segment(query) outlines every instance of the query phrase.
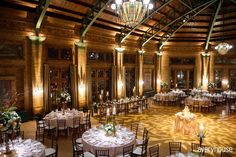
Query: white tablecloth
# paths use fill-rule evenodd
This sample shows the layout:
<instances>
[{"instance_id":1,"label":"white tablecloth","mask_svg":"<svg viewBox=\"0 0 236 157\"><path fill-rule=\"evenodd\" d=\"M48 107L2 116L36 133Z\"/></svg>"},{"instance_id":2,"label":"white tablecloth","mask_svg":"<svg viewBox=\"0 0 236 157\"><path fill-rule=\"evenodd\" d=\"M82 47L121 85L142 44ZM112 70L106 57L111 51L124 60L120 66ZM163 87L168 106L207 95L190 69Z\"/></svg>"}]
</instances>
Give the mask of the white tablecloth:
<instances>
[{"instance_id":1,"label":"white tablecloth","mask_svg":"<svg viewBox=\"0 0 236 157\"><path fill-rule=\"evenodd\" d=\"M25 140L17 140L11 141L9 142L10 148L10 150L12 150L14 155L12 156L15 157L45 157L45 146L41 143L37 141L29 139ZM5 150L5 144L1 144L3 145L0 145L0 156L4 154L2 154Z\"/></svg>"},{"instance_id":2,"label":"white tablecloth","mask_svg":"<svg viewBox=\"0 0 236 157\"><path fill-rule=\"evenodd\" d=\"M64 115L62 111L57 111L55 112L53 111L48 114L44 117L46 124L54 127L57 127L57 120L60 119L66 119L66 126L68 127L72 127L73 125L73 118L75 117L79 117L81 118L81 122L82 122L84 115L84 113L80 111L76 110L65 110L65 111Z\"/></svg>"},{"instance_id":3,"label":"white tablecloth","mask_svg":"<svg viewBox=\"0 0 236 157\"><path fill-rule=\"evenodd\" d=\"M95 153L95 151L100 149L101 150L108 149L109 151L109 155L110 157L114 157L117 155L122 154L123 150L123 147L131 145L135 145L136 140L135 138L135 134L131 132L131 131L124 127L116 127L116 136L106 136L105 131L100 128L101 129L95 128L93 128L85 132L82 136L82 142L84 151L88 151L93 153L94 155Z\"/></svg>"},{"instance_id":4,"label":"white tablecloth","mask_svg":"<svg viewBox=\"0 0 236 157\"><path fill-rule=\"evenodd\" d=\"M180 153L176 153L178 154L174 154L166 157L199 157L199 155L198 154L190 153L186 154Z\"/></svg>"}]
</instances>

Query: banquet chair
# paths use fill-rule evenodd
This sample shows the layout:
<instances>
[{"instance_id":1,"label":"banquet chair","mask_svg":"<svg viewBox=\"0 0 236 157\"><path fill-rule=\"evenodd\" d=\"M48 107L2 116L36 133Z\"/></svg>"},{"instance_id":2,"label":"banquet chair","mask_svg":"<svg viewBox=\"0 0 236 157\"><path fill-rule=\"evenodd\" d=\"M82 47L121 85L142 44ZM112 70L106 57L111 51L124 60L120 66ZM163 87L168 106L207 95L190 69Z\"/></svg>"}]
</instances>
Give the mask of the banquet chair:
<instances>
[{"instance_id":1,"label":"banquet chair","mask_svg":"<svg viewBox=\"0 0 236 157\"><path fill-rule=\"evenodd\" d=\"M86 113L85 117L84 117L82 122L81 120L82 130L84 132L90 129L91 127L90 115L89 111L88 113Z\"/></svg>"},{"instance_id":2,"label":"banquet chair","mask_svg":"<svg viewBox=\"0 0 236 157\"><path fill-rule=\"evenodd\" d=\"M109 150L96 150L95 157L109 157Z\"/></svg>"},{"instance_id":3,"label":"banquet chair","mask_svg":"<svg viewBox=\"0 0 236 157\"><path fill-rule=\"evenodd\" d=\"M36 119L36 122L37 130L40 129L44 129L45 121L43 120Z\"/></svg>"},{"instance_id":4,"label":"banquet chair","mask_svg":"<svg viewBox=\"0 0 236 157\"><path fill-rule=\"evenodd\" d=\"M51 126L50 119L48 122L44 121L44 129L43 129L45 134L46 132L48 136L52 136L56 131L56 127L52 125Z\"/></svg>"},{"instance_id":5,"label":"banquet chair","mask_svg":"<svg viewBox=\"0 0 236 157\"><path fill-rule=\"evenodd\" d=\"M204 156L205 152L205 146L203 145L199 146L201 145L198 143L191 143L191 152L196 153L200 156Z\"/></svg>"},{"instance_id":6,"label":"banquet chair","mask_svg":"<svg viewBox=\"0 0 236 157\"><path fill-rule=\"evenodd\" d=\"M76 143L76 138L72 137L72 141L73 153L73 157L76 157L83 156L83 145L79 143Z\"/></svg>"},{"instance_id":7,"label":"banquet chair","mask_svg":"<svg viewBox=\"0 0 236 157\"><path fill-rule=\"evenodd\" d=\"M232 155L230 153L226 152L221 151L223 152L221 152L221 157L232 157Z\"/></svg>"},{"instance_id":8,"label":"banquet chair","mask_svg":"<svg viewBox=\"0 0 236 157\"><path fill-rule=\"evenodd\" d=\"M133 150L135 151L133 151L131 156L133 157L133 156L137 157L135 156L142 157L146 157L147 155L147 147L149 139L148 137L143 143L141 146L142 147L135 147L137 148Z\"/></svg>"},{"instance_id":9,"label":"banquet chair","mask_svg":"<svg viewBox=\"0 0 236 157\"><path fill-rule=\"evenodd\" d=\"M193 106L192 107L193 111L199 111L199 107L200 109L199 105L200 106L198 101L193 100L195 101L193 101Z\"/></svg>"},{"instance_id":10,"label":"banquet chair","mask_svg":"<svg viewBox=\"0 0 236 157\"><path fill-rule=\"evenodd\" d=\"M124 120L120 119L121 120L116 120L116 124L122 126L124 126Z\"/></svg>"},{"instance_id":11,"label":"banquet chair","mask_svg":"<svg viewBox=\"0 0 236 157\"><path fill-rule=\"evenodd\" d=\"M131 131L135 134L135 138L137 138L137 136L139 124L138 122L132 122L130 128Z\"/></svg>"},{"instance_id":12,"label":"banquet chair","mask_svg":"<svg viewBox=\"0 0 236 157\"><path fill-rule=\"evenodd\" d=\"M51 141L51 147L50 148L46 148L45 151L45 156L48 157L57 157L58 155L58 141L57 136L53 135L52 134Z\"/></svg>"},{"instance_id":13,"label":"banquet chair","mask_svg":"<svg viewBox=\"0 0 236 157\"><path fill-rule=\"evenodd\" d=\"M134 146L135 145L128 145L130 146L123 147L123 153L121 155L115 156L118 157L131 157L132 155L133 150Z\"/></svg>"},{"instance_id":14,"label":"banquet chair","mask_svg":"<svg viewBox=\"0 0 236 157\"><path fill-rule=\"evenodd\" d=\"M72 134L76 134L74 133L79 134L80 134L80 117L78 116L74 117L73 118L73 125L69 127L70 132L72 132Z\"/></svg>"},{"instance_id":15,"label":"banquet chair","mask_svg":"<svg viewBox=\"0 0 236 157\"><path fill-rule=\"evenodd\" d=\"M68 128L67 124L66 119L57 119L57 137L62 130L65 134L66 137L68 134Z\"/></svg>"},{"instance_id":16,"label":"banquet chair","mask_svg":"<svg viewBox=\"0 0 236 157\"><path fill-rule=\"evenodd\" d=\"M175 154L179 152L181 152L181 142L169 142L169 151L170 155Z\"/></svg>"},{"instance_id":17,"label":"banquet chair","mask_svg":"<svg viewBox=\"0 0 236 157\"><path fill-rule=\"evenodd\" d=\"M40 142L44 144L44 139L45 135L44 137L45 133L44 135L44 130L36 130L35 135L35 140Z\"/></svg>"},{"instance_id":18,"label":"banquet chair","mask_svg":"<svg viewBox=\"0 0 236 157\"><path fill-rule=\"evenodd\" d=\"M151 146L149 149L149 153L150 157L159 157L159 145L153 145L155 146Z\"/></svg>"},{"instance_id":19,"label":"banquet chair","mask_svg":"<svg viewBox=\"0 0 236 157\"><path fill-rule=\"evenodd\" d=\"M138 139L137 137L136 142L136 144L137 146L142 145L144 141L148 138L148 130L145 128L144 127L143 135L142 139Z\"/></svg>"},{"instance_id":20,"label":"banquet chair","mask_svg":"<svg viewBox=\"0 0 236 157\"><path fill-rule=\"evenodd\" d=\"M210 101L203 101L200 107L201 107L201 112L209 112Z\"/></svg>"}]
</instances>

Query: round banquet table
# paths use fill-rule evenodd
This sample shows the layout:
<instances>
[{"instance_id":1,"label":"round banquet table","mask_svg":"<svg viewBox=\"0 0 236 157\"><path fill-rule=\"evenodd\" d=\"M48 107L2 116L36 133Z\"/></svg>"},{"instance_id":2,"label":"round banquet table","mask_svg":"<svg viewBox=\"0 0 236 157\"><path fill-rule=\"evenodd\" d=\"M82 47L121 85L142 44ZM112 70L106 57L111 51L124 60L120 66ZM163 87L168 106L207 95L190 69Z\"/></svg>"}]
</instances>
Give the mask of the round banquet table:
<instances>
[{"instance_id":1,"label":"round banquet table","mask_svg":"<svg viewBox=\"0 0 236 157\"><path fill-rule=\"evenodd\" d=\"M29 139L25 140L17 139L19 140L14 140L9 142L10 150L12 150L12 154L11 154L8 156L15 157L45 157L45 146L41 143L37 141ZM4 156L3 152L5 152L5 143L0 145L0 157L2 157Z\"/></svg>"},{"instance_id":2,"label":"round banquet table","mask_svg":"<svg viewBox=\"0 0 236 157\"><path fill-rule=\"evenodd\" d=\"M106 135L105 131L101 128L93 128L87 131L82 135L82 139L83 149L84 151L88 151L94 154L96 150L101 150L108 149L109 151L109 155L110 157L114 157L123 153L123 147L124 147L137 144L136 143L135 134L126 128L124 127L116 126L116 135L114 136L106 136Z\"/></svg>"},{"instance_id":3,"label":"round banquet table","mask_svg":"<svg viewBox=\"0 0 236 157\"><path fill-rule=\"evenodd\" d=\"M191 113L188 115L184 115L184 113L183 112L179 112L175 114L175 132L178 132L185 135L192 135L196 134L198 127L198 123L197 123L195 114Z\"/></svg>"},{"instance_id":4,"label":"round banquet table","mask_svg":"<svg viewBox=\"0 0 236 157\"><path fill-rule=\"evenodd\" d=\"M57 127L57 120L62 119L66 119L66 126L68 127L72 127L73 125L73 118L78 117L80 117L82 121L84 116L83 112L73 109L71 110L65 110L65 111L64 115L62 111L57 111L55 112L53 111L48 114L44 117L46 124L50 126L51 127Z\"/></svg>"}]
</instances>

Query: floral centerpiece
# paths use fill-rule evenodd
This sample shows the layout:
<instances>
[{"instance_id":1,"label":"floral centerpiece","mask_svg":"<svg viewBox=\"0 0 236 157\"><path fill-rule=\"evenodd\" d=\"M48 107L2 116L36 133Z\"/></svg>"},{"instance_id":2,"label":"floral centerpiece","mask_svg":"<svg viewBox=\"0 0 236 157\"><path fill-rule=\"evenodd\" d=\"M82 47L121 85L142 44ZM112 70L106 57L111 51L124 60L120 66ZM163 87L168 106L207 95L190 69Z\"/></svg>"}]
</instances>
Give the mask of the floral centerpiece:
<instances>
[{"instance_id":1,"label":"floral centerpiece","mask_svg":"<svg viewBox=\"0 0 236 157\"><path fill-rule=\"evenodd\" d=\"M114 135L115 131L115 124L111 122L109 123L104 124L103 128L106 133L107 136L111 136Z\"/></svg>"},{"instance_id":2,"label":"floral centerpiece","mask_svg":"<svg viewBox=\"0 0 236 157\"><path fill-rule=\"evenodd\" d=\"M212 82L211 82L209 83L208 84L208 90L212 92L214 92L215 87L216 89L216 84Z\"/></svg>"},{"instance_id":3,"label":"floral centerpiece","mask_svg":"<svg viewBox=\"0 0 236 157\"><path fill-rule=\"evenodd\" d=\"M112 114L111 116L109 111L110 111L108 108L107 113L106 122L103 126L103 130L106 132L106 136L115 136L116 132L116 128L115 117L115 109L113 112L113 116Z\"/></svg>"},{"instance_id":4,"label":"floral centerpiece","mask_svg":"<svg viewBox=\"0 0 236 157\"><path fill-rule=\"evenodd\" d=\"M66 103L71 102L71 96L67 90L64 90L64 91L60 93L61 101L61 102Z\"/></svg>"},{"instance_id":5,"label":"floral centerpiece","mask_svg":"<svg viewBox=\"0 0 236 157\"><path fill-rule=\"evenodd\" d=\"M60 94L62 105L63 114L64 114L66 107L66 106L70 101L71 103L71 96L67 90L64 90L64 91L60 93Z\"/></svg>"},{"instance_id":6,"label":"floral centerpiece","mask_svg":"<svg viewBox=\"0 0 236 157\"><path fill-rule=\"evenodd\" d=\"M166 91L168 88L168 83L166 82L161 82L161 87L162 91L166 92Z\"/></svg>"},{"instance_id":7,"label":"floral centerpiece","mask_svg":"<svg viewBox=\"0 0 236 157\"><path fill-rule=\"evenodd\" d=\"M15 105L17 101L17 94L10 97L9 98L2 101L2 106L0 108L0 122L3 126L4 128L8 130L12 130L19 129L20 127L21 118L19 116L15 111L17 108L16 109Z\"/></svg>"}]
</instances>

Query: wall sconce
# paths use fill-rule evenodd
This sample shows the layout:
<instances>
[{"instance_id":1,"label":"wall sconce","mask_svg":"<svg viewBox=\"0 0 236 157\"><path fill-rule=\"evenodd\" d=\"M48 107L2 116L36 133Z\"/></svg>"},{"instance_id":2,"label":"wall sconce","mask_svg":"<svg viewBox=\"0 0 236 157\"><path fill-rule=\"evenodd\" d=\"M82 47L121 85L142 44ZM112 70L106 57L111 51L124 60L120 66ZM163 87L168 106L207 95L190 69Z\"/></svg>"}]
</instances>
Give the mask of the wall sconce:
<instances>
[{"instance_id":1,"label":"wall sconce","mask_svg":"<svg viewBox=\"0 0 236 157\"><path fill-rule=\"evenodd\" d=\"M118 89L121 89L123 86L123 82L120 80L118 80Z\"/></svg>"},{"instance_id":2,"label":"wall sconce","mask_svg":"<svg viewBox=\"0 0 236 157\"><path fill-rule=\"evenodd\" d=\"M161 79L157 79L157 84L161 84Z\"/></svg>"},{"instance_id":3,"label":"wall sconce","mask_svg":"<svg viewBox=\"0 0 236 157\"><path fill-rule=\"evenodd\" d=\"M226 79L223 79L222 82L223 85L228 85L229 83L230 82Z\"/></svg>"},{"instance_id":4,"label":"wall sconce","mask_svg":"<svg viewBox=\"0 0 236 157\"><path fill-rule=\"evenodd\" d=\"M208 80L205 76L203 79L203 87L207 87L208 85Z\"/></svg>"},{"instance_id":5,"label":"wall sconce","mask_svg":"<svg viewBox=\"0 0 236 157\"><path fill-rule=\"evenodd\" d=\"M144 83L144 81L143 80L139 80L139 84L141 87Z\"/></svg>"},{"instance_id":6,"label":"wall sconce","mask_svg":"<svg viewBox=\"0 0 236 157\"><path fill-rule=\"evenodd\" d=\"M43 89L38 86L36 87L34 87L33 94L33 95L38 96L42 94L43 93Z\"/></svg>"},{"instance_id":7,"label":"wall sconce","mask_svg":"<svg viewBox=\"0 0 236 157\"><path fill-rule=\"evenodd\" d=\"M79 87L79 91L80 95L83 95L85 92L85 87L84 83L80 83Z\"/></svg>"}]
</instances>

